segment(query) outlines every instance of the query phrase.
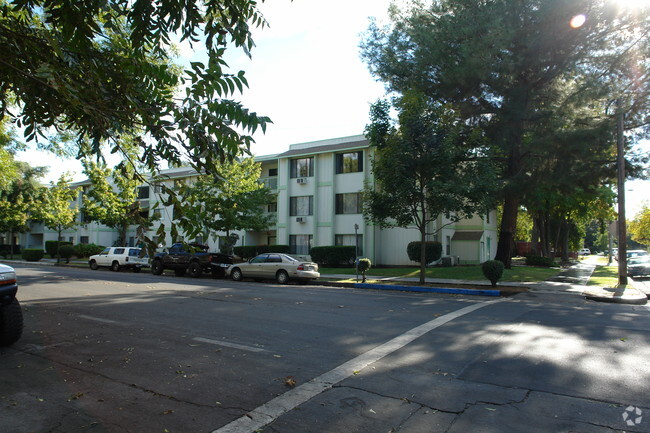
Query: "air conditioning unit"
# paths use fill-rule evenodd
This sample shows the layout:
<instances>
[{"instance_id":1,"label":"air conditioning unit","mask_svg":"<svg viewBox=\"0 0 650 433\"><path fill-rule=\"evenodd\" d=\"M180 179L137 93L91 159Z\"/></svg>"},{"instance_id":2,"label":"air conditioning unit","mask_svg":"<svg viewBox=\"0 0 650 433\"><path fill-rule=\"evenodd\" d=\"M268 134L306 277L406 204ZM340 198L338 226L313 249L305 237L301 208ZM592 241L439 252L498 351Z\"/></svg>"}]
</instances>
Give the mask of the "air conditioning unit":
<instances>
[{"instance_id":1,"label":"air conditioning unit","mask_svg":"<svg viewBox=\"0 0 650 433\"><path fill-rule=\"evenodd\" d=\"M304 223L306 222L306 218L302 217L297 217L296 220L296 222L300 223Z\"/></svg>"},{"instance_id":2,"label":"air conditioning unit","mask_svg":"<svg viewBox=\"0 0 650 433\"><path fill-rule=\"evenodd\" d=\"M307 178L297 178L296 180L297 184L307 184Z\"/></svg>"}]
</instances>

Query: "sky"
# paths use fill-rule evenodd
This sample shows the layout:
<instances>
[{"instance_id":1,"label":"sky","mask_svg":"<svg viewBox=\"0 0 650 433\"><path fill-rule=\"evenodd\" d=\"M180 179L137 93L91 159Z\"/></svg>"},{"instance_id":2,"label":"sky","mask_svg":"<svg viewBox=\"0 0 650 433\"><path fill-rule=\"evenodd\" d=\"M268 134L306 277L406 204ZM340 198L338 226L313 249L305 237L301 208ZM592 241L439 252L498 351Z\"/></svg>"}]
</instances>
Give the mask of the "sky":
<instances>
[{"instance_id":1,"label":"sky","mask_svg":"<svg viewBox=\"0 0 650 433\"><path fill-rule=\"evenodd\" d=\"M390 0L266 0L259 8L271 26L253 30L254 47L251 60L241 50L231 50L225 58L232 72L244 70L250 87L236 98L252 111L271 118L273 124L268 125L266 133L255 133L252 153L259 156L283 152L292 144L362 134L367 123L370 104L385 95L384 86L373 78L360 56L359 43L369 24L369 17L374 17L381 23L386 21ZM31 150L19 155L20 159L39 166L50 165L50 171L45 181L56 180L64 171L73 172L74 181L85 179L78 161L61 159L46 153ZM627 216L628 220L641 209L642 202L650 199L650 182L628 182ZM181 61L203 60L203 53L193 53L186 44L180 44ZM645 142L644 149L650 153L650 142Z\"/></svg>"}]
</instances>

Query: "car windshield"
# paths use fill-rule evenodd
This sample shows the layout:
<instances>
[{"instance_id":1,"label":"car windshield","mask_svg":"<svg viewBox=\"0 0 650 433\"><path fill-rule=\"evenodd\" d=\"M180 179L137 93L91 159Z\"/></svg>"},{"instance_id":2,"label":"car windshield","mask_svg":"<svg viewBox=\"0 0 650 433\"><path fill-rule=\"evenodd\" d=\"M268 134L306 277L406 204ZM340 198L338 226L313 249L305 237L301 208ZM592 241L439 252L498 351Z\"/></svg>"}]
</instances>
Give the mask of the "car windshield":
<instances>
[{"instance_id":1,"label":"car windshield","mask_svg":"<svg viewBox=\"0 0 650 433\"><path fill-rule=\"evenodd\" d=\"M633 265L638 264L645 264L650 263L650 257L646 256L641 256L643 257L636 257L632 258L629 260L629 264Z\"/></svg>"}]
</instances>

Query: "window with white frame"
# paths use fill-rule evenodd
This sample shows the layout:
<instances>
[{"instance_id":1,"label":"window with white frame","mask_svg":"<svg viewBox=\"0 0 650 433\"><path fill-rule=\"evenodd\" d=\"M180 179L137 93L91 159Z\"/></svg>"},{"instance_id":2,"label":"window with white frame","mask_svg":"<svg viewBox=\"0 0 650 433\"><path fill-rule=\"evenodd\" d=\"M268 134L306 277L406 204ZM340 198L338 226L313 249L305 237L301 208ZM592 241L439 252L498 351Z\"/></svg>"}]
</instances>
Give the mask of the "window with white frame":
<instances>
[{"instance_id":1,"label":"window with white frame","mask_svg":"<svg viewBox=\"0 0 650 433\"><path fill-rule=\"evenodd\" d=\"M336 194L336 199L335 208L336 214L358 214L362 213L362 198L361 193L350 193Z\"/></svg>"},{"instance_id":2,"label":"window with white frame","mask_svg":"<svg viewBox=\"0 0 650 433\"><path fill-rule=\"evenodd\" d=\"M363 248L362 250L363 242L363 235L361 234L356 235L352 234L336 234L335 237L335 246L358 246L358 254L363 256Z\"/></svg>"},{"instance_id":3,"label":"window with white frame","mask_svg":"<svg viewBox=\"0 0 650 433\"><path fill-rule=\"evenodd\" d=\"M290 216L309 216L313 215L313 196L298 196L294 197L290 197Z\"/></svg>"},{"instance_id":4,"label":"window with white frame","mask_svg":"<svg viewBox=\"0 0 650 433\"><path fill-rule=\"evenodd\" d=\"M355 151L357 152L352 152L336 154L336 174L363 172L363 151Z\"/></svg>"},{"instance_id":5,"label":"window with white frame","mask_svg":"<svg viewBox=\"0 0 650 433\"><path fill-rule=\"evenodd\" d=\"M305 158L294 159L290 161L290 178L314 177L314 157L309 157Z\"/></svg>"},{"instance_id":6,"label":"window with white frame","mask_svg":"<svg viewBox=\"0 0 650 433\"><path fill-rule=\"evenodd\" d=\"M308 255L313 241L313 235L289 235L290 250L290 254Z\"/></svg>"}]
</instances>

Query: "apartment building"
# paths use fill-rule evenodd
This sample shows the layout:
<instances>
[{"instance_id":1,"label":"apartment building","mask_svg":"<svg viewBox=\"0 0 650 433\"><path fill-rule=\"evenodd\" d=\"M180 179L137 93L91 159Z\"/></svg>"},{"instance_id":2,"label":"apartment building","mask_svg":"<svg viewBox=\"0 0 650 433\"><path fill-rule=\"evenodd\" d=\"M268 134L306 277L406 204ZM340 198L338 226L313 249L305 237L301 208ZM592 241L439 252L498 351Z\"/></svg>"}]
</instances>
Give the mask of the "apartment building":
<instances>
[{"instance_id":1,"label":"apartment building","mask_svg":"<svg viewBox=\"0 0 650 433\"><path fill-rule=\"evenodd\" d=\"M373 181L371 169L373 150L363 135L290 145L289 151L278 154L255 157L262 165L262 181L276 194L277 200L267 206L267 212L275 214L275 225L262 232L241 232L238 245L267 245L278 244L289 245L292 254L308 257L310 248L314 246L343 245L358 245L362 256L370 258L375 265L414 265L407 257L406 248L409 242L419 240L419 232L414 228L381 229L365 222L362 213L361 193L365 184L372 185ZM495 257L497 242L496 211L452 224L441 215L432 225L430 232L440 229L430 240L439 240L443 246L443 256L450 256L461 264L476 264ZM100 224L84 222L81 215L79 228L65 233L64 239L76 243L92 243L112 246L118 237L115 231ZM140 187L138 195L143 212L154 213L167 225L174 218L171 209L155 206L159 191L148 185ZM30 232L24 235L21 244L30 247L41 247L46 240L56 240L56 233L36 224ZM163 171L169 186L176 182L192 182L197 173L185 167ZM183 241L207 243L214 249L219 249L218 241L198 238ZM80 191L77 205L81 206L81 195L91 186L87 181L75 184ZM134 226L127 235L129 245L138 244ZM150 229L149 236L154 236L159 222ZM164 242L168 246L174 240L168 235Z\"/></svg>"}]
</instances>

